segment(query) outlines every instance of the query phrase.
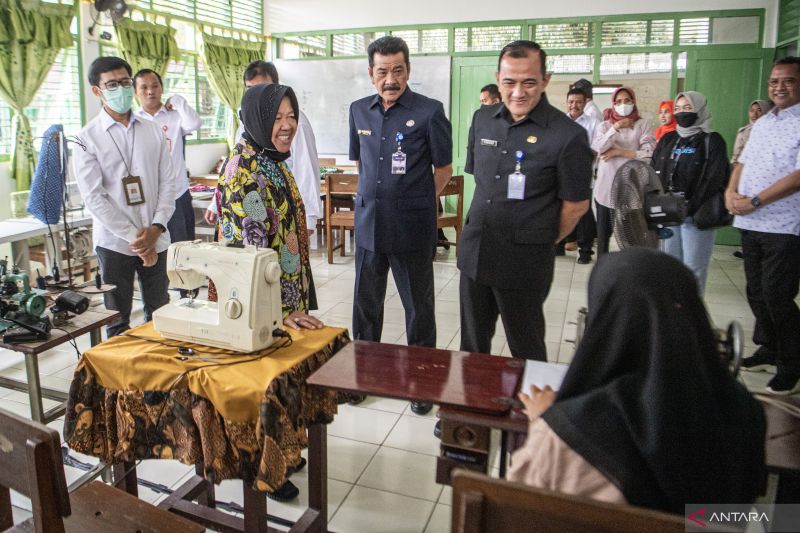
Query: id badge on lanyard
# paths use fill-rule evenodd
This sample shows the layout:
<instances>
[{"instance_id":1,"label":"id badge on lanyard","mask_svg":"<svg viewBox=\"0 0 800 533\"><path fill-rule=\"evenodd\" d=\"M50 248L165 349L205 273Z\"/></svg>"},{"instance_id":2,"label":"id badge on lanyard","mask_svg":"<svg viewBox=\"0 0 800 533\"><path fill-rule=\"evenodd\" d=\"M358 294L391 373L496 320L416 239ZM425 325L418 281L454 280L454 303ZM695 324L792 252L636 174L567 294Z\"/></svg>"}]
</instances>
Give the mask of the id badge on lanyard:
<instances>
[{"instance_id":1,"label":"id badge on lanyard","mask_svg":"<svg viewBox=\"0 0 800 533\"><path fill-rule=\"evenodd\" d=\"M515 171L508 176L508 184L507 199L516 199L520 200L524 199L526 176L521 171L521 163L525 153L519 150L515 152L516 160L516 166Z\"/></svg>"},{"instance_id":2,"label":"id badge on lanyard","mask_svg":"<svg viewBox=\"0 0 800 533\"><path fill-rule=\"evenodd\" d=\"M128 175L122 179L123 186L126 198L127 205L131 206L143 204L145 202L141 179L139 176L134 176Z\"/></svg>"},{"instance_id":3,"label":"id badge on lanyard","mask_svg":"<svg viewBox=\"0 0 800 533\"><path fill-rule=\"evenodd\" d=\"M406 173L406 154L402 150L401 143L404 138L403 134L401 132L397 132L396 136L397 146L397 151L392 154L391 171L392 175L402 175Z\"/></svg>"}]
</instances>

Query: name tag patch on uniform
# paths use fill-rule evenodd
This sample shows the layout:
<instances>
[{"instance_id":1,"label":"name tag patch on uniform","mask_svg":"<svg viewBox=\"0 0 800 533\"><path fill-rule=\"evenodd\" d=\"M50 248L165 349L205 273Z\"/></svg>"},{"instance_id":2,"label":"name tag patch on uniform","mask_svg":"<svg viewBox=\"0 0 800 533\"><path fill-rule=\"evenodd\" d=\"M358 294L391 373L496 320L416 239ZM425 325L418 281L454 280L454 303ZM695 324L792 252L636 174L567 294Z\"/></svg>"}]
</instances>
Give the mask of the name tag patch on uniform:
<instances>
[{"instance_id":1,"label":"name tag patch on uniform","mask_svg":"<svg viewBox=\"0 0 800 533\"><path fill-rule=\"evenodd\" d=\"M498 141L489 139L481 139L481 145L486 146L495 146L495 148L498 144Z\"/></svg>"},{"instance_id":2,"label":"name tag patch on uniform","mask_svg":"<svg viewBox=\"0 0 800 533\"><path fill-rule=\"evenodd\" d=\"M535 136L528 136L527 138L527 142L530 143L535 144L538 140L539 139Z\"/></svg>"},{"instance_id":3,"label":"name tag patch on uniform","mask_svg":"<svg viewBox=\"0 0 800 533\"><path fill-rule=\"evenodd\" d=\"M370 130L359 129L357 132L359 136L360 135L366 136L370 136L372 135L372 131Z\"/></svg>"}]
</instances>

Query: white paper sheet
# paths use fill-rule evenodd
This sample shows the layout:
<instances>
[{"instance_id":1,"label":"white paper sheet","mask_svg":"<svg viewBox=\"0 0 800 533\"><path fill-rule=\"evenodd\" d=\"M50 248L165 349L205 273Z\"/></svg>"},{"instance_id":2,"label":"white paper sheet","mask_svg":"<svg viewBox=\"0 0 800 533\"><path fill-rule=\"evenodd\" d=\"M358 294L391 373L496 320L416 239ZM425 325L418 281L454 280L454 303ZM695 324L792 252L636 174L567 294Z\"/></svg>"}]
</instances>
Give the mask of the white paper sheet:
<instances>
[{"instance_id":1,"label":"white paper sheet","mask_svg":"<svg viewBox=\"0 0 800 533\"><path fill-rule=\"evenodd\" d=\"M559 389L569 367L569 365L527 360L520 390L528 394L532 385L542 388L548 384L554 391Z\"/></svg>"}]
</instances>

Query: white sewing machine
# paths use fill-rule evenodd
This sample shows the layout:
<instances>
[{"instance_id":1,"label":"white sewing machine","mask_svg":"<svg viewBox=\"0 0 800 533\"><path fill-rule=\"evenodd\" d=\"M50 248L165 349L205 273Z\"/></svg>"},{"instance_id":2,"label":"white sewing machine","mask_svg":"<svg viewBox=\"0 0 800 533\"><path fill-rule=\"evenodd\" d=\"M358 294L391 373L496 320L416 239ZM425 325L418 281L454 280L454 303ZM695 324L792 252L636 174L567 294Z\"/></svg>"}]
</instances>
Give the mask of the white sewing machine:
<instances>
[{"instance_id":1,"label":"white sewing machine","mask_svg":"<svg viewBox=\"0 0 800 533\"><path fill-rule=\"evenodd\" d=\"M230 247L211 242L189 241L171 244L167 253L167 269L171 287L192 290L205 284L207 276L215 283L219 302L214 302L185 298L161 307L153 313L154 326L164 337L243 352L257 351L267 347L274 341L272 331L282 327L282 315L280 281L280 267L275 250L252 247Z\"/></svg>"}]
</instances>

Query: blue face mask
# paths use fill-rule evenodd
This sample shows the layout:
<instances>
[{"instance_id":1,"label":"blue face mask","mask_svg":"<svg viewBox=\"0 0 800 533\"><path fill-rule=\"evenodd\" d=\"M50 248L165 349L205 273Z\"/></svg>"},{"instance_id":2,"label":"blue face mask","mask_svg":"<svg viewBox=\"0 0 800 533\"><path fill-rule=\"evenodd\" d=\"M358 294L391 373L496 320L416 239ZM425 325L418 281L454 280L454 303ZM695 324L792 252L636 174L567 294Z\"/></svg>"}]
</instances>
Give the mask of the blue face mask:
<instances>
[{"instance_id":1,"label":"blue face mask","mask_svg":"<svg viewBox=\"0 0 800 533\"><path fill-rule=\"evenodd\" d=\"M103 95L106 105L115 112L121 114L127 113L131 108L134 94L133 87L121 87L121 86L114 89L106 89L102 90Z\"/></svg>"}]
</instances>

